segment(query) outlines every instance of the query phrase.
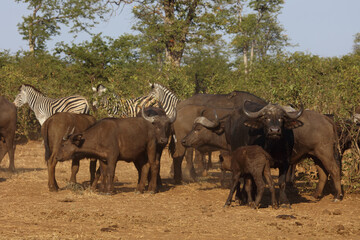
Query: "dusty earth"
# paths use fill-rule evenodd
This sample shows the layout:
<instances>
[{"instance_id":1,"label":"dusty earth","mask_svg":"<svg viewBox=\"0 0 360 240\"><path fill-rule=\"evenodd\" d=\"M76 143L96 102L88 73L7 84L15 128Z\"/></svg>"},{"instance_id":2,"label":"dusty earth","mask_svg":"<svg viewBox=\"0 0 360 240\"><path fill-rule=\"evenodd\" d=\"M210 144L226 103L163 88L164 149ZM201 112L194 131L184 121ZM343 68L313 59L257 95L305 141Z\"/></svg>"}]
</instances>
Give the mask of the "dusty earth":
<instances>
[{"instance_id":1,"label":"dusty earth","mask_svg":"<svg viewBox=\"0 0 360 240\"><path fill-rule=\"evenodd\" d=\"M169 176L170 159L166 152L162 158L161 175L164 180L164 188L155 195L147 194L134 194L138 175L132 163L119 162L116 171L117 179L116 188L117 194L110 196L100 195L89 190L64 189L57 192L49 192L47 186L47 172L42 143L33 141L26 144L17 146L15 164L17 169L15 173L7 172L8 160L6 156L0 166L0 239L336 239L360 239L360 195L346 195L341 203L333 203L331 194L326 196L320 201L316 202L310 198L311 191L290 194L292 209L281 208L276 210L268 206L270 202L269 194L266 190L262 203L262 207L256 210L233 203L231 207L223 208L229 190L220 188L219 177L221 171L217 168L212 169L208 177L199 178L198 182L174 186ZM58 163L56 171L59 187L65 187L70 176L70 162ZM88 170L89 160L82 160L77 182L88 185L89 175Z\"/></svg>"}]
</instances>

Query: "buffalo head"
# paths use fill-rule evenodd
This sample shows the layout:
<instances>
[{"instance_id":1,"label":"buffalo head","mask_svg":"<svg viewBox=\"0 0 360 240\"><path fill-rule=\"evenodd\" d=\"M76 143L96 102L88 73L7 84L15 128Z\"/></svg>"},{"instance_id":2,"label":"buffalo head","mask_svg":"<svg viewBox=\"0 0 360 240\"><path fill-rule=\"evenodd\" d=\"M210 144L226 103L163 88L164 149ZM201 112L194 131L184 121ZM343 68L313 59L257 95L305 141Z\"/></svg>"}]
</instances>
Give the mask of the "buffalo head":
<instances>
[{"instance_id":1,"label":"buffalo head","mask_svg":"<svg viewBox=\"0 0 360 240\"><path fill-rule=\"evenodd\" d=\"M85 140L82 134L73 134L68 136L66 133L63 138L62 143L57 155L56 156L56 160L59 161L63 161L68 160L73 158L75 153L83 144Z\"/></svg>"},{"instance_id":2,"label":"buffalo head","mask_svg":"<svg viewBox=\"0 0 360 240\"><path fill-rule=\"evenodd\" d=\"M176 116L176 110L174 113L170 118L165 115L161 115L147 116L144 110L144 108L142 105L141 115L144 119L150 122L153 126L155 130L155 135L158 143L162 145L166 145L168 141L171 131L171 123L175 122Z\"/></svg>"},{"instance_id":3,"label":"buffalo head","mask_svg":"<svg viewBox=\"0 0 360 240\"><path fill-rule=\"evenodd\" d=\"M214 110L214 116L212 120L204 116L204 110L199 118L198 116L194 121L192 130L182 139L181 143L186 147L193 147L202 152L206 152L213 151L214 149L218 150L220 148L225 148L228 146L224 146L224 141L221 141L221 137L218 137L224 133L224 129L223 122L219 120L217 115Z\"/></svg>"},{"instance_id":4,"label":"buffalo head","mask_svg":"<svg viewBox=\"0 0 360 240\"><path fill-rule=\"evenodd\" d=\"M264 128L264 133L268 138L272 138L276 139L281 137L283 129L293 129L303 125L303 123L297 119L302 115L303 109L302 105L299 111L287 112L281 105L275 104L270 103L259 110L254 112L249 111L246 107L245 103L250 101L245 101L242 109L245 115L248 119L243 123L247 126L252 128L259 129Z\"/></svg>"}]
</instances>

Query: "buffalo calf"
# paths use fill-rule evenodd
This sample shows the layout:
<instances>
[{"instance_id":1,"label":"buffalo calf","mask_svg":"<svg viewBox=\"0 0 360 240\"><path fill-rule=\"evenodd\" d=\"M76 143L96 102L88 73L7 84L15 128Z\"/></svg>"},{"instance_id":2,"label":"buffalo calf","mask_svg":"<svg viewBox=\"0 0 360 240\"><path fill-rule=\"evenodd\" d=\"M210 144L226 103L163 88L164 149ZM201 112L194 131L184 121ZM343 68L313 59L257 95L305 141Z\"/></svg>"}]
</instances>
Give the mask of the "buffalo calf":
<instances>
[{"instance_id":1,"label":"buffalo calf","mask_svg":"<svg viewBox=\"0 0 360 240\"><path fill-rule=\"evenodd\" d=\"M277 207L277 203L275 195L275 191L273 181L271 177L270 171L270 167L272 160L271 156L261 147L256 145L250 146L244 146L236 149L232 154L231 164L231 168L233 173L232 182L232 186L228 197L226 201L225 206L230 205L234 193L239 184L240 177L244 177L244 181L245 189L247 193L249 205L254 208L258 208L260 202L263 195L265 184L262 177L264 177L269 187L271 193L272 205L273 207ZM251 193L251 188L252 178L255 183L257 188L257 192L255 202L253 201Z\"/></svg>"}]
</instances>

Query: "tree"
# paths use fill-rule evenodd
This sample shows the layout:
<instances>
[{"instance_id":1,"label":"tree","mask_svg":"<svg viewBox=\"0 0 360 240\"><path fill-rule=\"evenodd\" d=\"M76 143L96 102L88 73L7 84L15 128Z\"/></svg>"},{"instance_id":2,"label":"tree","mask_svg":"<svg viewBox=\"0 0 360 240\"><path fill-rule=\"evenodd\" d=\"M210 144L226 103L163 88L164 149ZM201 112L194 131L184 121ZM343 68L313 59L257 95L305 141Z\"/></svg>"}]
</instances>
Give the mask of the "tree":
<instances>
[{"instance_id":1,"label":"tree","mask_svg":"<svg viewBox=\"0 0 360 240\"><path fill-rule=\"evenodd\" d=\"M243 58L243 62L246 75L249 71L248 59L250 58L250 67L256 56L262 58L271 51L279 51L283 46L287 45L288 38L283 33L282 35L283 29L279 24L277 20L277 16L279 13L284 0L253 0L249 1L245 0L236 0L232 2L231 7L226 10L228 20L226 23L226 28L227 32L234 35L233 39L231 43L236 53L242 54ZM245 14L245 10L249 10L252 12Z\"/></svg>"},{"instance_id":2,"label":"tree","mask_svg":"<svg viewBox=\"0 0 360 240\"><path fill-rule=\"evenodd\" d=\"M187 44L193 42L199 42L205 39L208 40L217 36L216 32L218 25L216 21L216 10L221 3L227 1L191 0L129 0L127 1L120 0L112 2L128 4L133 4L133 12L137 20L134 29L140 31L149 45L153 50L152 54L156 56L157 62L163 61L169 65L176 67L180 66L181 61Z\"/></svg>"},{"instance_id":3,"label":"tree","mask_svg":"<svg viewBox=\"0 0 360 240\"><path fill-rule=\"evenodd\" d=\"M105 14L109 13L110 9L104 0L86 0L82 1L72 0L15 0L16 2L27 4L31 14L27 16L23 16L23 22L18 24L18 28L21 35L23 35L23 39L28 41L29 48L30 52L40 49L46 49L46 41L51 39L54 36L59 35L62 25L70 27L70 32L75 33L81 31L87 31L98 23L98 19L104 19Z\"/></svg>"},{"instance_id":4,"label":"tree","mask_svg":"<svg viewBox=\"0 0 360 240\"><path fill-rule=\"evenodd\" d=\"M355 54L359 54L360 56L360 33L356 33L358 34L355 34L354 44L353 47L353 51Z\"/></svg>"}]
</instances>

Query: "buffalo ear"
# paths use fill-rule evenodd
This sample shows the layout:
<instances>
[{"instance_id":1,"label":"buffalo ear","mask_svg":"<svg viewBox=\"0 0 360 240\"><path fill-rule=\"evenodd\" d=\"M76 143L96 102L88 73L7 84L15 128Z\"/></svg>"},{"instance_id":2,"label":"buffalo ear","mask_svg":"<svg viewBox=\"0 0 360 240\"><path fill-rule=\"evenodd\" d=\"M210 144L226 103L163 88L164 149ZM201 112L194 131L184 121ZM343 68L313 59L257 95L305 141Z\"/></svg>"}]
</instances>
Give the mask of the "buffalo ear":
<instances>
[{"instance_id":1,"label":"buffalo ear","mask_svg":"<svg viewBox=\"0 0 360 240\"><path fill-rule=\"evenodd\" d=\"M225 129L225 123L224 122L220 122L219 126L218 126L214 132L218 135L220 135L224 133Z\"/></svg>"},{"instance_id":2,"label":"buffalo ear","mask_svg":"<svg viewBox=\"0 0 360 240\"><path fill-rule=\"evenodd\" d=\"M285 120L284 127L288 129L292 129L297 128L303 126L303 122L299 120L295 119L291 119L286 121Z\"/></svg>"},{"instance_id":3,"label":"buffalo ear","mask_svg":"<svg viewBox=\"0 0 360 240\"><path fill-rule=\"evenodd\" d=\"M82 138L82 134L78 134L74 136L74 138L73 136L71 140L72 144L73 144L78 147L81 147L85 140Z\"/></svg>"},{"instance_id":4,"label":"buffalo ear","mask_svg":"<svg viewBox=\"0 0 360 240\"><path fill-rule=\"evenodd\" d=\"M247 119L244 123L244 125L250 128L259 129L263 127L262 123L259 121L252 119L248 120Z\"/></svg>"}]
</instances>

